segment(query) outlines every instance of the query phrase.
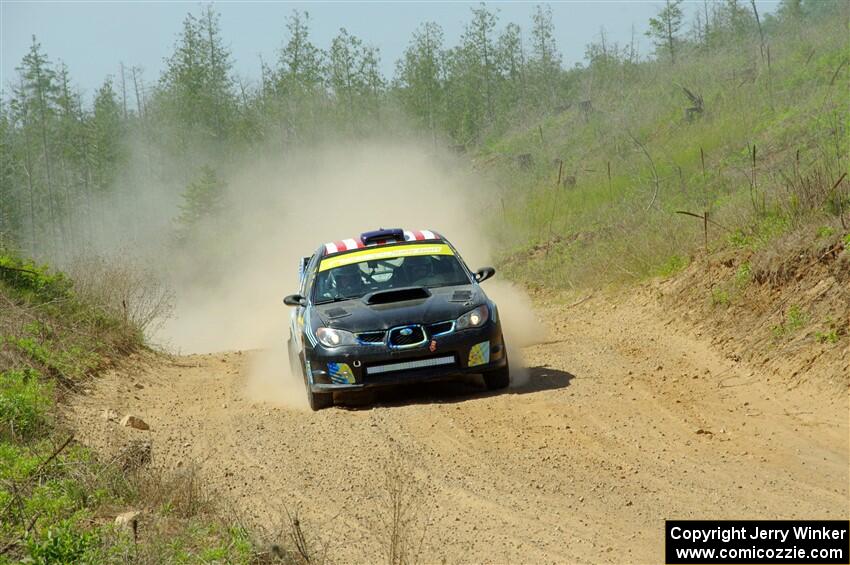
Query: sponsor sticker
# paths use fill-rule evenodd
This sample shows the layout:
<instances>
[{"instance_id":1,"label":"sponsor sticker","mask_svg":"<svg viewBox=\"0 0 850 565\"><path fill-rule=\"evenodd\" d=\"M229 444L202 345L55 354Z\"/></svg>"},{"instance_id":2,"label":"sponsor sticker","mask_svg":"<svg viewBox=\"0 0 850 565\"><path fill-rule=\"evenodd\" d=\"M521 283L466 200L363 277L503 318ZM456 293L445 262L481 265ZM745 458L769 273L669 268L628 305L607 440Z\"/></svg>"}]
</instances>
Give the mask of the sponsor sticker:
<instances>
[{"instance_id":1,"label":"sponsor sticker","mask_svg":"<svg viewBox=\"0 0 850 565\"><path fill-rule=\"evenodd\" d=\"M413 256L446 255L455 255L447 244L408 244L395 246L382 246L325 258L320 262L319 271L323 271L342 266L358 263L365 261L382 260Z\"/></svg>"},{"instance_id":2,"label":"sponsor sticker","mask_svg":"<svg viewBox=\"0 0 850 565\"><path fill-rule=\"evenodd\" d=\"M487 364L490 360L490 344L488 340L475 345L470 349L468 361L468 366L471 367Z\"/></svg>"},{"instance_id":3,"label":"sponsor sticker","mask_svg":"<svg viewBox=\"0 0 850 565\"><path fill-rule=\"evenodd\" d=\"M340 363L330 362L328 365L328 370L332 382L339 384L351 384L355 383L355 377L349 365L345 363Z\"/></svg>"}]
</instances>

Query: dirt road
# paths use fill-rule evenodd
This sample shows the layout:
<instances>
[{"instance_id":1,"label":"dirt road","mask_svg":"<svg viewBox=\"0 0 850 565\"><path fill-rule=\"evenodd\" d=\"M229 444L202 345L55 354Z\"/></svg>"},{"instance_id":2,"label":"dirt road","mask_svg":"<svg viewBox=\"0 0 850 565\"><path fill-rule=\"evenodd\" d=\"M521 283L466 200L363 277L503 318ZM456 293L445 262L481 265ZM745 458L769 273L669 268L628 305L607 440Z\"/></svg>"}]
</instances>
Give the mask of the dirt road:
<instances>
[{"instance_id":1,"label":"dirt road","mask_svg":"<svg viewBox=\"0 0 850 565\"><path fill-rule=\"evenodd\" d=\"M662 562L663 522L665 518L846 518L848 514L848 397L846 389L826 379L792 383L783 376L765 375L718 353L696 336L658 321L664 316L649 301L596 299L571 308L552 304L539 309L551 329L548 341L525 350L530 373L527 383L500 394L484 393L477 383L424 386L388 392L359 405L314 413L260 403L246 392L250 351L187 356L129 375L116 373L100 380L92 393L79 399L72 413L85 439L105 445L119 433L138 438L149 433L123 429L98 417L103 408L141 415L150 425L155 464L171 468L194 460L220 500L268 532L284 522L284 507L299 509L308 537L336 562L376 562L387 545L390 493L401 485L411 513L405 531L420 562Z\"/></svg>"}]
</instances>

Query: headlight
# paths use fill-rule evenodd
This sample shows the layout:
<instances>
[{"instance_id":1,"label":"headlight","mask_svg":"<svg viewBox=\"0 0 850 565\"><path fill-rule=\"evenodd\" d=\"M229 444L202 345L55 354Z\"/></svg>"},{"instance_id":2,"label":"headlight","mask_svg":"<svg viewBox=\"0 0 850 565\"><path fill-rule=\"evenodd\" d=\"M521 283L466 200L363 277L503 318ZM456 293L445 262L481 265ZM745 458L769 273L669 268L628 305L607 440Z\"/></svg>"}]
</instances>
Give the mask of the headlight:
<instances>
[{"instance_id":1,"label":"headlight","mask_svg":"<svg viewBox=\"0 0 850 565\"><path fill-rule=\"evenodd\" d=\"M464 314L457 319L456 324L456 329L460 330L468 328L479 327L486 323L489 318L489 310L487 305L482 305Z\"/></svg>"},{"instance_id":2,"label":"headlight","mask_svg":"<svg viewBox=\"0 0 850 565\"><path fill-rule=\"evenodd\" d=\"M353 345L357 343L354 334L348 331L323 327L319 327L315 333L317 339L324 347L335 347L343 345Z\"/></svg>"}]
</instances>

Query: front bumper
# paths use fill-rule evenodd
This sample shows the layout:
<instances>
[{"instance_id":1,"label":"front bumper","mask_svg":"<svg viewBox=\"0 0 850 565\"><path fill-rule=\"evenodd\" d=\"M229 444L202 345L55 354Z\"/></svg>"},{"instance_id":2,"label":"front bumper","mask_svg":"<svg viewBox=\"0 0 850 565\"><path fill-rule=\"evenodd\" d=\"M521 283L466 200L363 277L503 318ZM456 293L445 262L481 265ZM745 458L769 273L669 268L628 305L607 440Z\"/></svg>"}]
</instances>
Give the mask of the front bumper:
<instances>
[{"instance_id":1,"label":"front bumper","mask_svg":"<svg viewBox=\"0 0 850 565\"><path fill-rule=\"evenodd\" d=\"M454 379L469 374L477 374L504 367L508 363L500 324L491 320L481 327L456 331L429 339L423 346L407 349L392 349L384 345L361 345L332 348L317 346L305 350L305 371L308 383L313 392L340 392L360 390L373 387Z\"/></svg>"}]
</instances>

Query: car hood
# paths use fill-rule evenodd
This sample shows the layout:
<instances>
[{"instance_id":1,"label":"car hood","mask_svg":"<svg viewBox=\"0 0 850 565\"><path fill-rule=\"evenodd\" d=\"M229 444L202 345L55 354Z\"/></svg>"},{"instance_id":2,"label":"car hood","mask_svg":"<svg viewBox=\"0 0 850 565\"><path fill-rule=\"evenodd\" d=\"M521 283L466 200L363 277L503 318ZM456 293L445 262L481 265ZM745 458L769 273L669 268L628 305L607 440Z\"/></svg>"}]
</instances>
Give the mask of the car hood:
<instances>
[{"instance_id":1,"label":"car hood","mask_svg":"<svg viewBox=\"0 0 850 565\"><path fill-rule=\"evenodd\" d=\"M478 285L462 285L427 289L431 296L424 298L379 304L368 304L362 299L351 300L314 306L317 322L325 326L355 332L386 330L397 326L409 324L427 324L455 319L472 308L486 301L486 296Z\"/></svg>"}]
</instances>

